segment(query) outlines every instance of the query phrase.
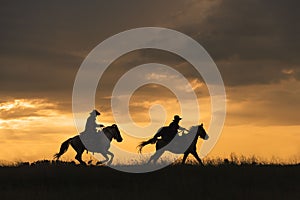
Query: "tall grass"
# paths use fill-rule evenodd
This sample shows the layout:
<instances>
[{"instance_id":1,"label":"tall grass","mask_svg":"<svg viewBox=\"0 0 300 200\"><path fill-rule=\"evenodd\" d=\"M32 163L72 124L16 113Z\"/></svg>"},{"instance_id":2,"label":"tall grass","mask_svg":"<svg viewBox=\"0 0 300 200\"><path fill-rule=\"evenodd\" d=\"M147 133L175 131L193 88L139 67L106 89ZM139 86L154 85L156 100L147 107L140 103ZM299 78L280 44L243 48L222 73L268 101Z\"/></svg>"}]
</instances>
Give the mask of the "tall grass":
<instances>
[{"instance_id":1,"label":"tall grass","mask_svg":"<svg viewBox=\"0 0 300 200\"><path fill-rule=\"evenodd\" d=\"M299 165L300 161L298 158L282 159L275 157L268 159L255 156L256 155L248 156L238 155L234 153L231 153L228 158L218 157L209 157L202 159L204 166L228 166L233 165L231 166L251 165L255 166L256 165ZM28 162L18 161L14 162L0 161L0 167L10 167L43 166L75 166L80 164L75 161L66 160L68 161L47 160L39 160L34 162ZM148 157L144 157L138 160L130 160L126 163L116 162L115 166L143 165L147 165L149 159ZM173 162L170 162L170 160L159 159L156 164L165 166L169 163L172 163L173 166L181 164L181 159L178 159ZM198 163L195 159L191 158L186 161L186 165L198 165ZM95 166L96 160L86 166Z\"/></svg>"}]
</instances>

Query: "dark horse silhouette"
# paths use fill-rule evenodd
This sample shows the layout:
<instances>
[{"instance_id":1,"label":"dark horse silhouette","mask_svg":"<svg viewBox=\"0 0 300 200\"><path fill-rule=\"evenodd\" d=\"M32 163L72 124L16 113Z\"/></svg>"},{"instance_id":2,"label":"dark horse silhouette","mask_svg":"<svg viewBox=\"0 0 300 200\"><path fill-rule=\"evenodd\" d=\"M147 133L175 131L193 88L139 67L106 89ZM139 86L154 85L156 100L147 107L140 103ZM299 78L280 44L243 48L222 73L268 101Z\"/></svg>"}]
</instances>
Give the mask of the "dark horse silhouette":
<instances>
[{"instance_id":1,"label":"dark horse silhouette","mask_svg":"<svg viewBox=\"0 0 300 200\"><path fill-rule=\"evenodd\" d=\"M103 134L107 137L99 142L102 148L99 149L99 153L100 153L105 157L104 161L97 162L97 164L103 163L109 161L107 164L111 164L114 156L114 154L108 150L110 146L110 141L111 143L112 139L116 139L118 143L119 142L122 142L122 138L119 130L116 124L111 125L113 126L109 126L102 129L103 133L97 133L98 137L96 138L101 138ZM82 159L82 155L84 151L85 150L89 151L87 150L79 136L78 134L77 136L70 138L61 144L60 151L54 155L54 159L59 159L68 149L68 148L70 144L77 153L75 157L75 159L79 161L81 164L86 165L86 164ZM109 159L108 154L109 156L110 154L111 158L110 161Z\"/></svg>"},{"instance_id":2,"label":"dark horse silhouette","mask_svg":"<svg viewBox=\"0 0 300 200\"><path fill-rule=\"evenodd\" d=\"M167 137L163 137L160 139L154 137L146 141L141 142L137 147L139 152L141 153L143 147L149 144L155 144L156 142L156 152L151 156L149 161L147 162L149 163L153 160L154 164L165 151L169 151L173 153L179 154L183 153L184 154L182 162L182 164L184 164L189 154L191 153L202 166L202 162L196 150L196 147L197 141L199 137L205 140L209 138L204 128L203 129L203 124L200 125L196 126L192 126L189 131L188 134L185 134L179 137L179 136L174 138L174 142L172 141L173 145L167 145L171 142L170 141L163 139ZM196 133L193 138L192 142L188 148L183 152L183 150L176 145L185 144L189 141L191 141L187 138L192 136L192 133ZM159 130L160 131L164 131L164 134L168 134L168 127L164 127Z\"/></svg>"}]
</instances>

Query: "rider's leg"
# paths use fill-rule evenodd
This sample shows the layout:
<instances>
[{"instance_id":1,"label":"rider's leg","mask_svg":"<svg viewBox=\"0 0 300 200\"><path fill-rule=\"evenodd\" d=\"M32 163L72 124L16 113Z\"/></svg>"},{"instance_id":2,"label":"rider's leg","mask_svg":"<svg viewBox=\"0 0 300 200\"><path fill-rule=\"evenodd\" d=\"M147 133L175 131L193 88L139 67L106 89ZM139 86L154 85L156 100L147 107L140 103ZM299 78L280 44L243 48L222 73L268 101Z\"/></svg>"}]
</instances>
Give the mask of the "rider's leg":
<instances>
[{"instance_id":1,"label":"rider's leg","mask_svg":"<svg viewBox=\"0 0 300 200\"><path fill-rule=\"evenodd\" d=\"M163 127L159 129L156 133L153 138L156 138L157 140L157 138L162 136L163 130L164 130Z\"/></svg>"}]
</instances>

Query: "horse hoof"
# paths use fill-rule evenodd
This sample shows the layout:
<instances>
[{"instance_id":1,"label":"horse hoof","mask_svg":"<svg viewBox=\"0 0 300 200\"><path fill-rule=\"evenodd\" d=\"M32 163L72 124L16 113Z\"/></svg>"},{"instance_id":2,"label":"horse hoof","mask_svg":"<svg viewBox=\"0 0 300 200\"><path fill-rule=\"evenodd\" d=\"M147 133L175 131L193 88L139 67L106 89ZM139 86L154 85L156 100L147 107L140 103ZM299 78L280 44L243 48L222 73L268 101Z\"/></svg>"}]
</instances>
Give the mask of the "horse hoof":
<instances>
[{"instance_id":1,"label":"horse hoof","mask_svg":"<svg viewBox=\"0 0 300 200\"><path fill-rule=\"evenodd\" d=\"M96 164L96 165L100 165L104 163L100 161L99 160Z\"/></svg>"}]
</instances>

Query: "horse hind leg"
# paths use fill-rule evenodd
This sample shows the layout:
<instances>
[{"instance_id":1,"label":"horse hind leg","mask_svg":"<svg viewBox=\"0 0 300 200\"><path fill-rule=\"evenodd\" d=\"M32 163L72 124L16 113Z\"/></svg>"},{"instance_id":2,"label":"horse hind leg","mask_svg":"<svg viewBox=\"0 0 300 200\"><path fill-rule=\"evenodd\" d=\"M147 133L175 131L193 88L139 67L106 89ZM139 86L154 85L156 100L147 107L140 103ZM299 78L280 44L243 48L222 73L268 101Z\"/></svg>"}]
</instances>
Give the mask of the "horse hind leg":
<instances>
[{"instance_id":1,"label":"horse hind leg","mask_svg":"<svg viewBox=\"0 0 300 200\"><path fill-rule=\"evenodd\" d=\"M156 164L157 160L161 157L164 152L165 151L161 149L165 146L165 144L162 140L158 140L156 144L156 151L150 158L148 162L148 164L150 164L152 160L154 164Z\"/></svg>"},{"instance_id":2,"label":"horse hind leg","mask_svg":"<svg viewBox=\"0 0 300 200\"><path fill-rule=\"evenodd\" d=\"M79 164L86 165L86 164L82 159L82 157L83 151L79 151L79 153L78 151L75 157L75 159L79 161L81 163Z\"/></svg>"},{"instance_id":3,"label":"horse hind leg","mask_svg":"<svg viewBox=\"0 0 300 200\"><path fill-rule=\"evenodd\" d=\"M159 151L161 150L157 151L150 157L150 158L148 162L149 165L151 162L152 160L154 164L156 164L158 159L160 158L163 153L163 151Z\"/></svg>"},{"instance_id":4,"label":"horse hind leg","mask_svg":"<svg viewBox=\"0 0 300 200\"><path fill-rule=\"evenodd\" d=\"M82 160L82 155L85 149L85 148L80 145L79 145L76 143L71 143L71 145L76 152L77 153L75 157L76 160L79 161L80 164L85 165L87 164Z\"/></svg>"}]
</instances>

